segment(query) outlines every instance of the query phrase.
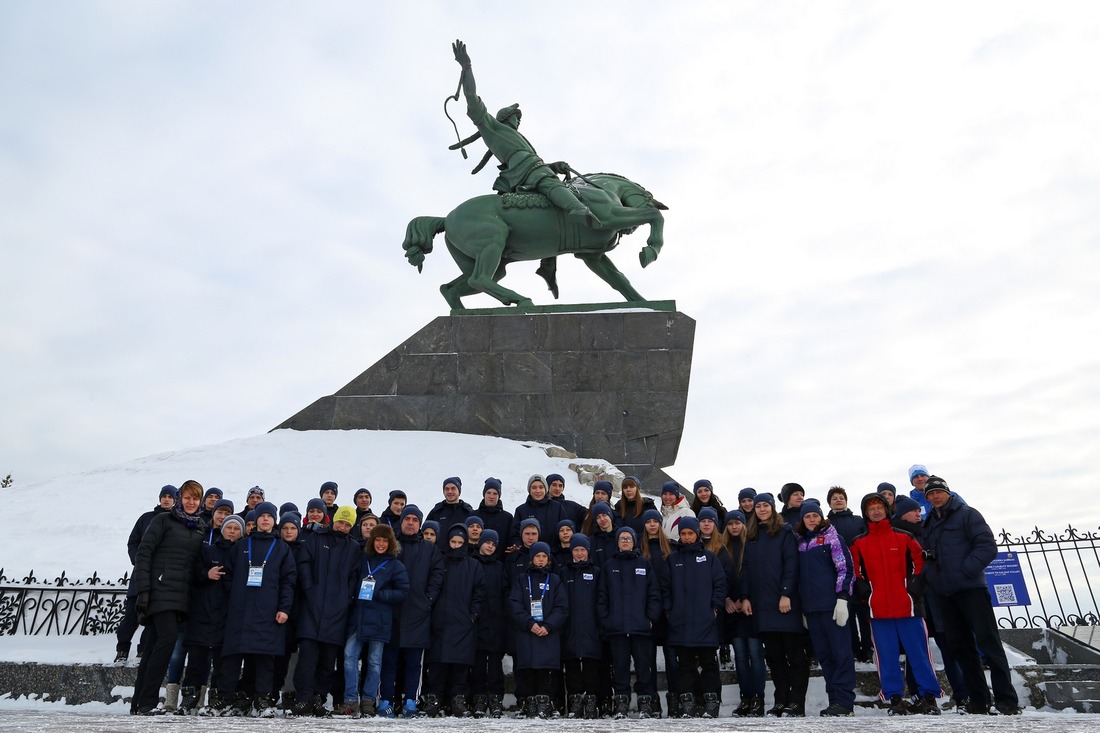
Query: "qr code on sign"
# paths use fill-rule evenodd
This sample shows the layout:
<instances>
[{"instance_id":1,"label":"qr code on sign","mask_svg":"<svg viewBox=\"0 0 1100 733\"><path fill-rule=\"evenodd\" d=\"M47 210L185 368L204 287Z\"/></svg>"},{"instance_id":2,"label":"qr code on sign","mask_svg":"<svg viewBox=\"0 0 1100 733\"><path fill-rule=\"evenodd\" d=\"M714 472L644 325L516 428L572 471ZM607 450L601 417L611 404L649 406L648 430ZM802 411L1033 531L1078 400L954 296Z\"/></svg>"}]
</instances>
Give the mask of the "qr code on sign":
<instances>
[{"instance_id":1,"label":"qr code on sign","mask_svg":"<svg viewBox=\"0 0 1100 733\"><path fill-rule=\"evenodd\" d=\"M994 584L994 590L996 595L997 601L999 605L1012 605L1017 604L1017 596L1014 586L1010 584Z\"/></svg>"}]
</instances>

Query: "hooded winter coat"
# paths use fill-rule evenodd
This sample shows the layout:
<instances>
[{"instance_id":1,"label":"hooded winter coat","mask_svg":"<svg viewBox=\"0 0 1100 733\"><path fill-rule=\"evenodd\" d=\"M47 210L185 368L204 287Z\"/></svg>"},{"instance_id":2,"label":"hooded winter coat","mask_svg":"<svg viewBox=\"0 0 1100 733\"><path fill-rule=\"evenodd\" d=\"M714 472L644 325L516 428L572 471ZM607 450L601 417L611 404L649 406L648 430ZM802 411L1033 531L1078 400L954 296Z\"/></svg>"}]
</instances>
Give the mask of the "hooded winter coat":
<instances>
[{"instance_id":1,"label":"hooded winter coat","mask_svg":"<svg viewBox=\"0 0 1100 733\"><path fill-rule=\"evenodd\" d=\"M793 531L785 526L775 535L770 535L765 528L761 527L756 540L746 541L742 568L740 597L751 601L755 635L764 632L803 633L800 595L798 591L799 565L799 556L796 537ZM782 614L778 609L780 596L785 596L791 600L791 611Z\"/></svg>"},{"instance_id":2,"label":"hooded winter coat","mask_svg":"<svg viewBox=\"0 0 1100 733\"><path fill-rule=\"evenodd\" d=\"M540 569L532 565L516 577L509 596L509 610L512 617L514 637L514 664L516 669L560 669L562 636L569 617L568 599L565 587L560 577L546 569ZM532 616L531 601L541 599L542 603L543 620L537 622L551 632L546 636L537 636L529 631L536 621Z\"/></svg>"},{"instance_id":3,"label":"hooded winter coat","mask_svg":"<svg viewBox=\"0 0 1100 733\"><path fill-rule=\"evenodd\" d=\"M848 548L834 526L829 526L821 531L808 532L799 539L799 590L803 612L833 611L837 599L850 599L854 579L852 558Z\"/></svg>"},{"instance_id":4,"label":"hooded winter coat","mask_svg":"<svg viewBox=\"0 0 1100 733\"><path fill-rule=\"evenodd\" d=\"M660 509L663 518L662 526L666 535L673 541L678 540L679 536L679 521L683 518L695 516L690 507L690 503L685 496L680 496L677 502L670 507L662 505Z\"/></svg>"},{"instance_id":5,"label":"hooded winter coat","mask_svg":"<svg viewBox=\"0 0 1100 733\"><path fill-rule=\"evenodd\" d=\"M512 531L514 518L512 514L504 509L503 504L498 501L496 505L488 506L483 499L475 513L484 523L484 529L491 529L497 532L499 540L494 554L499 561L504 559L506 549L509 545Z\"/></svg>"},{"instance_id":6,"label":"hooded winter coat","mask_svg":"<svg viewBox=\"0 0 1100 733\"><path fill-rule=\"evenodd\" d=\"M548 492L544 499L536 501L530 495L525 502L516 507L513 519L513 525L509 536L513 545L520 545L520 526L523 520L533 517L539 521L540 529L540 540L553 546L559 522L568 518L564 505L551 499Z\"/></svg>"},{"instance_id":7,"label":"hooded winter coat","mask_svg":"<svg viewBox=\"0 0 1100 733\"><path fill-rule=\"evenodd\" d=\"M399 620L395 642L401 648L429 649L431 645L431 608L439 596L444 576L443 557L435 544L424 540L421 534L407 535L398 533L397 538L402 548L398 559L405 565L409 580L409 594L396 613Z\"/></svg>"},{"instance_id":8,"label":"hooded winter coat","mask_svg":"<svg viewBox=\"0 0 1100 733\"><path fill-rule=\"evenodd\" d=\"M501 653L506 652L508 632L504 631L510 627L510 617L507 608L509 588L505 575L504 565L495 555L489 556L478 555L476 559L480 563L486 599L484 608L477 621L477 649Z\"/></svg>"},{"instance_id":9,"label":"hooded winter coat","mask_svg":"<svg viewBox=\"0 0 1100 733\"><path fill-rule=\"evenodd\" d=\"M281 656L285 651L285 633L283 625L277 623L276 614L280 612L290 614L293 608L297 575L296 565L289 546L273 534L254 530L252 534L239 540L227 556L225 566L226 574L220 582L227 583L229 591L223 648L223 656L238 654L249 654ZM255 587L248 586L250 566L263 567L262 584Z\"/></svg>"},{"instance_id":10,"label":"hooded winter coat","mask_svg":"<svg viewBox=\"0 0 1100 733\"><path fill-rule=\"evenodd\" d=\"M469 516L474 514L471 505L460 499L452 505L443 500L437 503L428 513L425 517L425 521L436 521L444 531L454 524L463 524ZM443 531L437 534L436 545L444 552L447 548L447 540Z\"/></svg>"},{"instance_id":11,"label":"hooded winter coat","mask_svg":"<svg viewBox=\"0 0 1100 733\"><path fill-rule=\"evenodd\" d=\"M608 559L601 569L598 603L598 613L601 620L601 628L605 636L628 635L651 636L653 626L659 618L662 610L658 575L638 549L627 552L618 552Z\"/></svg>"},{"instance_id":12,"label":"hooded winter coat","mask_svg":"<svg viewBox=\"0 0 1100 733\"><path fill-rule=\"evenodd\" d=\"M297 582L299 601L299 614L297 622L297 638L314 640L331 645L343 645L346 640L345 632L349 612L358 594L358 575L362 556L360 544L346 533L337 532L327 526L313 531L306 531L297 559Z\"/></svg>"},{"instance_id":13,"label":"hooded winter coat","mask_svg":"<svg viewBox=\"0 0 1100 733\"><path fill-rule=\"evenodd\" d=\"M914 586L914 578L922 571L924 564L919 543L908 533L893 527L888 518L877 522L868 522L868 532L857 539L851 547L851 556L857 577L870 581L871 594L868 600L872 618L887 619L905 618L920 615L919 596L923 593L919 582Z\"/></svg>"},{"instance_id":14,"label":"hooded winter coat","mask_svg":"<svg viewBox=\"0 0 1100 733\"><path fill-rule=\"evenodd\" d=\"M134 594L149 592L147 615L151 616L166 611L176 611L184 615L188 612L193 570L200 557L203 544L201 517L188 517L177 505L176 509L155 515L141 539L135 558L133 584Z\"/></svg>"},{"instance_id":15,"label":"hooded winter coat","mask_svg":"<svg viewBox=\"0 0 1100 733\"><path fill-rule=\"evenodd\" d=\"M223 566L226 558L233 550L235 543L220 536L212 545L202 544L200 561L196 563L193 574L194 584L192 589L184 642L188 646L217 647L222 645L228 604L229 586L225 578L215 581L210 579L208 573L211 568Z\"/></svg>"},{"instance_id":16,"label":"hooded winter coat","mask_svg":"<svg viewBox=\"0 0 1100 733\"><path fill-rule=\"evenodd\" d=\"M727 592L725 572L719 560L710 552L705 550L700 541L677 548L668 556L667 587L661 594L668 619L668 644L672 646L717 648L721 642L717 617L724 608Z\"/></svg>"},{"instance_id":17,"label":"hooded winter coat","mask_svg":"<svg viewBox=\"0 0 1100 733\"><path fill-rule=\"evenodd\" d=\"M562 567L559 574L565 586L568 598L569 616L564 635L562 654L563 659L600 659L602 654L602 648L599 617L597 609L598 596L601 583L601 568L589 560L582 562L573 561Z\"/></svg>"},{"instance_id":18,"label":"hooded winter coat","mask_svg":"<svg viewBox=\"0 0 1100 733\"><path fill-rule=\"evenodd\" d=\"M433 644L429 653L429 661L473 666L477 647L477 620L485 608L486 594L481 564L462 547L456 549L448 547L443 554L444 577L439 597L433 606L431 627L432 637L437 643Z\"/></svg>"}]
</instances>

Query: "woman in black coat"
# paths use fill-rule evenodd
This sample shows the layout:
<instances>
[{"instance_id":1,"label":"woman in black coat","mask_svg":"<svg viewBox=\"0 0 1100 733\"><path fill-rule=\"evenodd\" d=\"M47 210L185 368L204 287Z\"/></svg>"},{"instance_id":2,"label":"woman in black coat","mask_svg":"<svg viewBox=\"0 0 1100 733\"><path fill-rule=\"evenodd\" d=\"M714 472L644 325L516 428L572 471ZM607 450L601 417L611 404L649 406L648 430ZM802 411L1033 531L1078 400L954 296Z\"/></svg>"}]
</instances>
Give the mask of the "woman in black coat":
<instances>
[{"instance_id":1,"label":"woman in black coat","mask_svg":"<svg viewBox=\"0 0 1100 733\"><path fill-rule=\"evenodd\" d=\"M509 597L509 609L514 623L515 643L514 667L517 675L525 677L523 688L527 694L522 716L546 718L550 715L551 671L561 669L561 636L569 617L568 600L563 581L550 570L550 546L540 541L530 547L531 562L526 571L515 578Z\"/></svg>"},{"instance_id":2,"label":"woman in black coat","mask_svg":"<svg viewBox=\"0 0 1100 733\"><path fill-rule=\"evenodd\" d=\"M636 536L644 536L644 521L643 516L645 511L657 508L652 498L643 496L640 491L640 482L636 477L628 476L623 481L621 486L622 496L614 506L615 511L618 518L618 526L629 526L634 532Z\"/></svg>"},{"instance_id":3,"label":"woman in black coat","mask_svg":"<svg viewBox=\"0 0 1100 733\"><path fill-rule=\"evenodd\" d=\"M160 685L165 676L178 635L179 619L188 613L193 569L200 556L203 542L202 498L204 489L198 482L188 480L180 487L179 500L171 511L158 514L153 518L138 547L134 570L135 608L147 627L146 650L139 667L130 712L143 715L164 714L158 707Z\"/></svg>"}]
</instances>

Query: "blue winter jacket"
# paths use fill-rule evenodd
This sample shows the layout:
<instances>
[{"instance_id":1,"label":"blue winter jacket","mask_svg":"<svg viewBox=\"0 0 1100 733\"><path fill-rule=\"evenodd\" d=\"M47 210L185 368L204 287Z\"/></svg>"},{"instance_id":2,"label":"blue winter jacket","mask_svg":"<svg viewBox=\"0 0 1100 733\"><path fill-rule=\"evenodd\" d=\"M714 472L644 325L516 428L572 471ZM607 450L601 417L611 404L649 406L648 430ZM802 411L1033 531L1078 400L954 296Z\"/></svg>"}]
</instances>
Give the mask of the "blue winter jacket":
<instances>
[{"instance_id":1,"label":"blue winter jacket","mask_svg":"<svg viewBox=\"0 0 1100 733\"><path fill-rule=\"evenodd\" d=\"M356 600L349 617L349 635L353 629L359 641L381 641L389 643L393 635L393 622L395 611L407 598L409 591L408 574L403 563L394 556L370 554L362 557L356 583ZM359 590L367 577L373 577L375 584L371 601L359 598Z\"/></svg>"},{"instance_id":2,"label":"blue winter jacket","mask_svg":"<svg viewBox=\"0 0 1100 733\"><path fill-rule=\"evenodd\" d=\"M756 540L746 542L744 554L739 597L751 601L755 635L764 632L803 633L801 604L798 589L799 567L799 555L795 533L785 526L773 537L761 526ZM780 596L787 596L791 602L791 611L782 614L778 609Z\"/></svg>"},{"instance_id":3,"label":"blue winter jacket","mask_svg":"<svg viewBox=\"0 0 1100 733\"><path fill-rule=\"evenodd\" d=\"M522 545L520 537L520 526L523 520L530 518L534 518L538 520L540 528L540 540L553 546L557 532L557 526L560 521L568 518L565 508L560 502L553 501L548 494L540 501L536 501L529 496L525 502L517 506L513 515L513 526L510 535L510 542L514 545Z\"/></svg>"},{"instance_id":4,"label":"blue winter jacket","mask_svg":"<svg viewBox=\"0 0 1100 733\"><path fill-rule=\"evenodd\" d=\"M822 531L808 532L800 538L798 546L799 552L799 593L804 613L833 610L837 599L850 599L854 580L852 557L846 544L835 527L829 526Z\"/></svg>"},{"instance_id":5,"label":"blue winter jacket","mask_svg":"<svg viewBox=\"0 0 1100 733\"><path fill-rule=\"evenodd\" d=\"M405 566L409 580L409 594L397 612L399 621L395 643L402 648L430 649L431 645L431 617L432 607L440 593L444 576L443 557L436 545L423 539L421 534L407 535L398 533L397 538L402 547L399 559Z\"/></svg>"},{"instance_id":6,"label":"blue winter jacket","mask_svg":"<svg viewBox=\"0 0 1100 733\"><path fill-rule=\"evenodd\" d=\"M561 568L559 573L565 585L569 604L569 617L565 631L562 655L564 659L601 659L602 647L599 618L597 604L602 569L590 561L579 562L573 561Z\"/></svg>"},{"instance_id":7,"label":"blue winter jacket","mask_svg":"<svg viewBox=\"0 0 1100 733\"><path fill-rule=\"evenodd\" d=\"M602 568L598 599L598 610L605 636L624 635L651 636L652 627L659 618L662 609L658 574L639 550L633 550L628 552L618 552L606 561Z\"/></svg>"},{"instance_id":8,"label":"blue winter jacket","mask_svg":"<svg viewBox=\"0 0 1100 733\"><path fill-rule=\"evenodd\" d=\"M705 550L699 541L676 549L668 556L667 587L661 593L668 620L668 644L674 646L716 648L720 645L719 627L716 616L723 610L727 593L725 572L720 561L710 552Z\"/></svg>"},{"instance_id":9,"label":"blue winter jacket","mask_svg":"<svg viewBox=\"0 0 1100 733\"><path fill-rule=\"evenodd\" d=\"M512 617L515 649L514 660L514 669L560 669L562 636L569 617L568 599L564 583L561 578L545 569L530 567L516 578L509 595L509 609ZM532 616L531 602L533 598L542 600L543 621L537 622L551 632L546 636L537 636L529 630L536 621Z\"/></svg>"},{"instance_id":10,"label":"blue winter jacket","mask_svg":"<svg viewBox=\"0 0 1100 733\"><path fill-rule=\"evenodd\" d=\"M228 602L228 585L225 578L215 581L210 579L208 573L211 568L224 565L226 556L232 551L235 543L220 537L211 545L203 545L200 560L195 567L184 641L185 645L192 646L217 647L222 645Z\"/></svg>"},{"instance_id":11,"label":"blue winter jacket","mask_svg":"<svg viewBox=\"0 0 1100 733\"><path fill-rule=\"evenodd\" d=\"M509 634L505 631L510 628L510 615L507 610L507 601L509 588L505 575L504 565L495 554L491 556L478 555L477 559L481 567L486 599L483 611L478 617L477 628L478 639L477 649L498 653L505 653Z\"/></svg>"},{"instance_id":12,"label":"blue winter jacket","mask_svg":"<svg viewBox=\"0 0 1100 733\"><path fill-rule=\"evenodd\" d=\"M983 570L997 557L996 541L991 529L979 511L964 504L959 497L952 495L951 499L938 511L933 509L924 522L921 537L921 543L925 551L934 558L925 563L923 574L929 588L937 594L948 595L962 590L987 588Z\"/></svg>"},{"instance_id":13,"label":"blue winter jacket","mask_svg":"<svg viewBox=\"0 0 1100 733\"><path fill-rule=\"evenodd\" d=\"M285 635L283 625L277 623L276 614L280 612L290 614L293 608L297 574L295 562L289 546L273 534L254 530L252 534L239 540L226 558L225 568L226 574L220 582L228 583L229 593L222 655L251 654L281 656L285 650ZM264 567L261 586L248 587L249 566Z\"/></svg>"},{"instance_id":14,"label":"blue winter jacket","mask_svg":"<svg viewBox=\"0 0 1100 733\"><path fill-rule=\"evenodd\" d=\"M448 547L443 554L444 577L439 597L434 604L432 614L432 637L435 642L429 652L429 661L473 666L477 647L477 620L485 608L486 595L480 563L462 547L456 549Z\"/></svg>"},{"instance_id":15,"label":"blue winter jacket","mask_svg":"<svg viewBox=\"0 0 1100 733\"><path fill-rule=\"evenodd\" d=\"M347 619L358 592L358 576L362 555L360 544L348 534L334 531L327 526L316 530L305 532L301 547L297 556L297 582L299 601L297 625L297 638L315 640L326 644L342 646L346 640Z\"/></svg>"}]
</instances>

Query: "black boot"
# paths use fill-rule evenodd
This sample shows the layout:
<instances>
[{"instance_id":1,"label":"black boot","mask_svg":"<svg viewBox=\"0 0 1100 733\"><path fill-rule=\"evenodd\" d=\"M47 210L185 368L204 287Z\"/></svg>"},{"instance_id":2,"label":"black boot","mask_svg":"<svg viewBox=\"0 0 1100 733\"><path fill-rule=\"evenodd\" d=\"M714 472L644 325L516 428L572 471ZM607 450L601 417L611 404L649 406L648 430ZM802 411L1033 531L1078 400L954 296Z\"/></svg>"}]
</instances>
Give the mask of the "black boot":
<instances>
[{"instance_id":1,"label":"black boot","mask_svg":"<svg viewBox=\"0 0 1100 733\"><path fill-rule=\"evenodd\" d=\"M253 711L254 717L263 718L275 718L276 706L277 699L273 696L261 695L257 695L254 701Z\"/></svg>"},{"instance_id":2,"label":"black boot","mask_svg":"<svg viewBox=\"0 0 1100 733\"><path fill-rule=\"evenodd\" d=\"M490 695L488 699L488 712L490 717L495 718L501 718L503 715L503 705L502 696L498 695Z\"/></svg>"},{"instance_id":3,"label":"black boot","mask_svg":"<svg viewBox=\"0 0 1100 733\"><path fill-rule=\"evenodd\" d=\"M767 715L777 717L781 717L786 706L786 702L776 699L772 707L767 711Z\"/></svg>"},{"instance_id":4,"label":"black boot","mask_svg":"<svg viewBox=\"0 0 1100 733\"><path fill-rule=\"evenodd\" d=\"M592 694L586 694L584 697L583 718L587 720L594 720L599 719L598 700L597 696Z\"/></svg>"},{"instance_id":5,"label":"black boot","mask_svg":"<svg viewBox=\"0 0 1100 733\"><path fill-rule=\"evenodd\" d=\"M704 704L702 718L719 718L720 705L717 693L703 693Z\"/></svg>"},{"instance_id":6,"label":"black boot","mask_svg":"<svg viewBox=\"0 0 1100 733\"><path fill-rule=\"evenodd\" d=\"M114 659L114 665L124 665L127 661L130 649L130 644L126 644L124 645L119 645L116 651L116 655Z\"/></svg>"},{"instance_id":7,"label":"black boot","mask_svg":"<svg viewBox=\"0 0 1100 733\"><path fill-rule=\"evenodd\" d=\"M680 718L691 718L695 716L695 702L693 693L683 693L679 695L680 707Z\"/></svg>"},{"instance_id":8,"label":"black boot","mask_svg":"<svg viewBox=\"0 0 1100 733\"><path fill-rule=\"evenodd\" d=\"M638 715L639 719L649 719L654 717L653 710L653 698L647 695L640 695L637 702L638 706Z\"/></svg>"},{"instance_id":9,"label":"black boot","mask_svg":"<svg viewBox=\"0 0 1100 733\"><path fill-rule=\"evenodd\" d=\"M549 696L545 695L535 696L535 717L542 719L548 719L551 715L552 708Z\"/></svg>"},{"instance_id":10,"label":"black boot","mask_svg":"<svg viewBox=\"0 0 1100 733\"><path fill-rule=\"evenodd\" d=\"M454 717L471 717L471 713L467 706L467 698L463 695L456 695L451 699L450 714Z\"/></svg>"},{"instance_id":11,"label":"black boot","mask_svg":"<svg viewBox=\"0 0 1100 733\"><path fill-rule=\"evenodd\" d=\"M805 717L805 703L789 703L784 707L783 714L786 717Z\"/></svg>"},{"instance_id":12,"label":"black boot","mask_svg":"<svg viewBox=\"0 0 1100 733\"><path fill-rule=\"evenodd\" d=\"M285 711L291 711L294 707L296 700L295 692L291 691L282 693L280 704L279 707Z\"/></svg>"},{"instance_id":13,"label":"black boot","mask_svg":"<svg viewBox=\"0 0 1100 733\"><path fill-rule=\"evenodd\" d=\"M482 718L487 716L489 707L488 696L486 695L475 695L473 699L474 703L473 712L473 716L477 718Z\"/></svg>"},{"instance_id":14,"label":"black boot","mask_svg":"<svg viewBox=\"0 0 1100 733\"><path fill-rule=\"evenodd\" d=\"M629 695L615 695L615 711L613 715L613 719L619 720L627 717L629 711L630 697Z\"/></svg>"},{"instance_id":15,"label":"black boot","mask_svg":"<svg viewBox=\"0 0 1100 733\"><path fill-rule=\"evenodd\" d=\"M326 695L315 694L311 701L311 713L313 717L324 718L332 718L331 712L326 708Z\"/></svg>"},{"instance_id":16,"label":"black boot","mask_svg":"<svg viewBox=\"0 0 1100 733\"><path fill-rule=\"evenodd\" d=\"M739 704L735 709L733 713L734 717L748 717L749 711L751 707L752 696L747 697L742 697Z\"/></svg>"},{"instance_id":17,"label":"black boot","mask_svg":"<svg viewBox=\"0 0 1100 733\"><path fill-rule=\"evenodd\" d=\"M680 717L679 699L677 694L672 692L667 692L665 696L668 710L668 719L675 719Z\"/></svg>"},{"instance_id":18,"label":"black boot","mask_svg":"<svg viewBox=\"0 0 1100 733\"><path fill-rule=\"evenodd\" d=\"M198 689L194 687L181 687L180 694L180 701L175 712L176 715L191 715L197 706L198 700Z\"/></svg>"},{"instance_id":19,"label":"black boot","mask_svg":"<svg viewBox=\"0 0 1100 733\"><path fill-rule=\"evenodd\" d=\"M536 696L530 695L524 701L524 713L528 719L533 719L537 717L538 711L538 706Z\"/></svg>"},{"instance_id":20,"label":"black boot","mask_svg":"<svg viewBox=\"0 0 1100 733\"><path fill-rule=\"evenodd\" d=\"M761 695L755 695L750 698L750 706L747 715L749 717L764 717L765 713L765 708L764 697Z\"/></svg>"},{"instance_id":21,"label":"black boot","mask_svg":"<svg viewBox=\"0 0 1100 733\"><path fill-rule=\"evenodd\" d=\"M431 694L424 694L421 699L420 710L425 717L432 718L442 717L441 706L437 695Z\"/></svg>"},{"instance_id":22,"label":"black boot","mask_svg":"<svg viewBox=\"0 0 1100 733\"><path fill-rule=\"evenodd\" d=\"M567 718L572 719L581 719L584 715L584 706L585 694L575 694L569 696L569 709L567 714Z\"/></svg>"}]
</instances>

